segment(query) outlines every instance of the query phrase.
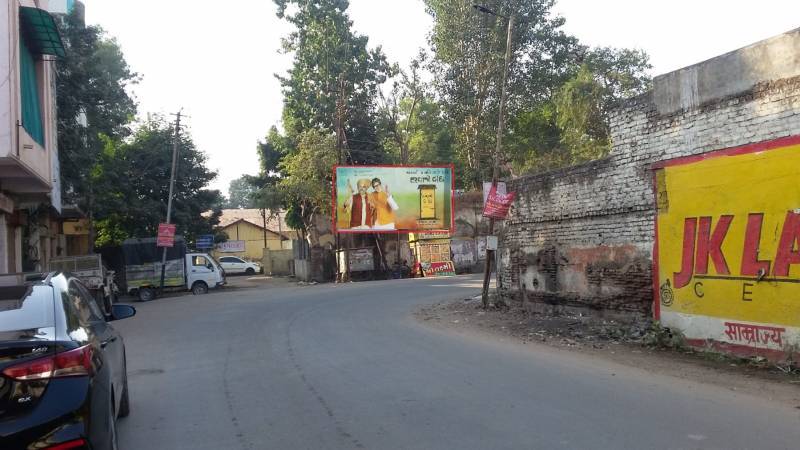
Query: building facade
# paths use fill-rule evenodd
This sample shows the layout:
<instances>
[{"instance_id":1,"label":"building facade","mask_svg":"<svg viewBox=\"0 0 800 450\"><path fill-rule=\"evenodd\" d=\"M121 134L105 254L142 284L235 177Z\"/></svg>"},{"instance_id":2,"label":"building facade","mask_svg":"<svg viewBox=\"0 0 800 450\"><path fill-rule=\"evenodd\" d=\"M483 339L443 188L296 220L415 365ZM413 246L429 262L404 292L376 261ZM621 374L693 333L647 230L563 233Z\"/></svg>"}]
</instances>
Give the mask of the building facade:
<instances>
[{"instance_id":1,"label":"building facade","mask_svg":"<svg viewBox=\"0 0 800 450\"><path fill-rule=\"evenodd\" d=\"M61 191L57 143L56 80L55 66L57 58L66 55L54 20L48 11L48 0L4 0L0 9L0 77L0 142L0 273L10 273L45 269L48 258L58 253L59 216L61 212Z\"/></svg>"},{"instance_id":2,"label":"building facade","mask_svg":"<svg viewBox=\"0 0 800 450\"><path fill-rule=\"evenodd\" d=\"M220 228L228 237L228 241L240 242L244 245L236 246L219 246L213 253L214 257L229 256L235 256L252 261L260 261L262 260L265 249L274 250L291 249L291 239L285 235L281 239L281 235L260 225L256 224L245 219L240 219ZM242 247L244 251L239 251Z\"/></svg>"}]
</instances>

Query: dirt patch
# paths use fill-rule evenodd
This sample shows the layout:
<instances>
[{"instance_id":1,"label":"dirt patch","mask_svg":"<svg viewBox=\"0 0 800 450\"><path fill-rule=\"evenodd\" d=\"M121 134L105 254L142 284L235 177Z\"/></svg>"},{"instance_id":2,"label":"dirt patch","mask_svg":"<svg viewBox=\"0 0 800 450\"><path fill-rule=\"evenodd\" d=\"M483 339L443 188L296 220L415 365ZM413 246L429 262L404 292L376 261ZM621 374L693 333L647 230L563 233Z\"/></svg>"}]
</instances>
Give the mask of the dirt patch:
<instances>
[{"instance_id":1,"label":"dirt patch","mask_svg":"<svg viewBox=\"0 0 800 450\"><path fill-rule=\"evenodd\" d=\"M488 339L499 339L512 345L526 345L534 350L536 346L542 345L590 355L651 372L729 388L733 391L747 393L778 402L800 409L800 368L791 362L777 365L758 358L740 359L709 352L701 352L681 347L681 336L673 336L669 331L647 321L626 324L579 314L553 316L525 313L519 305L503 310L494 309L484 310L477 298L440 303L417 310L414 317L429 326Z\"/></svg>"}]
</instances>

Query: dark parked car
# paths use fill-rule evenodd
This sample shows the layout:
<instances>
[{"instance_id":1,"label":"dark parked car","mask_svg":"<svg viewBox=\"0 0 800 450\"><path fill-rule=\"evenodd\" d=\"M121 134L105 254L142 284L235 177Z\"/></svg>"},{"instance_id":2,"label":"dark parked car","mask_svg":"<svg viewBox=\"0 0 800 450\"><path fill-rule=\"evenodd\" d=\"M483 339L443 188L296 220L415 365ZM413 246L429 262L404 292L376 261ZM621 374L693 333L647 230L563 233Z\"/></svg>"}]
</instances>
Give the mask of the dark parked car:
<instances>
[{"instance_id":1,"label":"dark parked car","mask_svg":"<svg viewBox=\"0 0 800 450\"><path fill-rule=\"evenodd\" d=\"M128 305L113 305L111 315L105 316L88 291L77 278L65 273L51 273L38 276L38 280L26 281L0 275L0 449L90 449L95 450L116 449L116 418L128 415L129 411L125 350L122 337L108 322L133 316L136 310Z\"/></svg>"}]
</instances>

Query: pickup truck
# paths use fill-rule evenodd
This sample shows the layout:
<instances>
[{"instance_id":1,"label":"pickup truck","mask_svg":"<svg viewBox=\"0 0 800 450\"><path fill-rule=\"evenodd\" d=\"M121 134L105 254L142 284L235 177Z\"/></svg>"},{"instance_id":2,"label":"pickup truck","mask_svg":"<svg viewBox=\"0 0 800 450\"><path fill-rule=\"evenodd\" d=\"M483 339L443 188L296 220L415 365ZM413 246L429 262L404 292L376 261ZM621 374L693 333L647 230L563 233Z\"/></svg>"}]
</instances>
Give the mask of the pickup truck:
<instances>
[{"instance_id":1,"label":"pickup truck","mask_svg":"<svg viewBox=\"0 0 800 450\"><path fill-rule=\"evenodd\" d=\"M223 286L226 282L225 272L213 257L205 253L187 252L185 244L181 237L176 237L174 246L167 251L167 260L165 266L165 276L164 289L173 291L190 290L194 295L206 294L208 290ZM146 238L144 239L129 239L123 242L122 251L124 258L124 273L127 293L137 297L143 302L153 300L159 292L161 274L162 248L156 247L156 238Z\"/></svg>"}]
</instances>

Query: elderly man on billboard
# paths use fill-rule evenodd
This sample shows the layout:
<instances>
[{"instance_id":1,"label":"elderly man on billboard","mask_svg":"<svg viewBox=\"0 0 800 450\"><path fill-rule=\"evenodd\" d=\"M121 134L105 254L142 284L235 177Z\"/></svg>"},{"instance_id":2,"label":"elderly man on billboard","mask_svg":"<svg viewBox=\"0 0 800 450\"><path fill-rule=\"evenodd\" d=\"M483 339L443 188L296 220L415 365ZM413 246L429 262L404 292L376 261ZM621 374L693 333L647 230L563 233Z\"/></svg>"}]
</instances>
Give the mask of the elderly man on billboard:
<instances>
[{"instance_id":1,"label":"elderly man on billboard","mask_svg":"<svg viewBox=\"0 0 800 450\"><path fill-rule=\"evenodd\" d=\"M374 223L374 204L368 193L369 188L371 183L371 179L359 179L357 182L358 193L353 193L353 187L348 180L348 197L344 204L344 208L345 212L350 211L350 229L363 230L371 229Z\"/></svg>"}]
</instances>

